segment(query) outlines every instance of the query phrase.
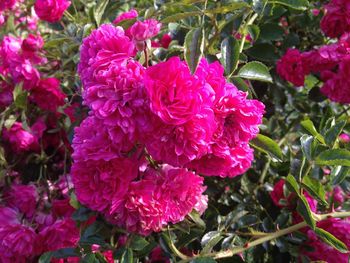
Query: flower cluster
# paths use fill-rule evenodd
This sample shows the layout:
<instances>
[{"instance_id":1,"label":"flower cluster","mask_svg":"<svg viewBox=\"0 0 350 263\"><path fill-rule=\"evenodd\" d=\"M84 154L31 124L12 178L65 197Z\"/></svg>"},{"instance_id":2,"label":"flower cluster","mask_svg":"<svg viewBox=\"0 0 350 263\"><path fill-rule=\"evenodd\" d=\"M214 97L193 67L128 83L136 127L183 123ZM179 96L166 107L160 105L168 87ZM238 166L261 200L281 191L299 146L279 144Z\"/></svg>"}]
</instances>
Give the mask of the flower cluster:
<instances>
[{"instance_id":1,"label":"flower cluster","mask_svg":"<svg viewBox=\"0 0 350 263\"><path fill-rule=\"evenodd\" d=\"M277 62L277 72L281 77L297 86L303 86L306 76L312 73L315 74L319 74L323 84L321 92L327 96L330 100L341 103L346 104L350 103L350 83L347 77L350 71L350 35L346 32L338 41L337 43L321 46L320 48L305 52L301 52L295 49L289 49L283 57Z\"/></svg>"},{"instance_id":2,"label":"flower cluster","mask_svg":"<svg viewBox=\"0 0 350 263\"><path fill-rule=\"evenodd\" d=\"M151 20L137 21L125 31L121 28L106 23L93 32L83 42L81 49L81 59L78 69L83 85L83 102L90 108L90 114L75 131L73 142L74 152L73 156L74 162L71 170L78 200L83 204L94 210L101 212L109 221L130 231L146 235L154 231L160 231L166 224L179 222L194 209L201 213L205 211L207 200L203 193L206 188L203 184L203 178L196 174L211 176L232 177L243 173L250 167L254 152L249 146L248 142L258 134L258 126L262 120L264 105L258 101L248 99L246 94L227 82L223 76L224 69L217 62L210 64L203 58L195 74L191 74L188 65L178 57L173 57L166 61L145 68L134 58L138 51L144 51L150 39L160 32L160 22ZM113 23L118 23L124 20L136 19L138 13L134 10L119 16Z\"/></svg>"},{"instance_id":3,"label":"flower cluster","mask_svg":"<svg viewBox=\"0 0 350 263\"><path fill-rule=\"evenodd\" d=\"M332 38L336 38L347 32L350 32L350 2L346 0L332 0L325 6L326 12L325 16L321 19L321 28L325 35Z\"/></svg>"},{"instance_id":4,"label":"flower cluster","mask_svg":"<svg viewBox=\"0 0 350 263\"><path fill-rule=\"evenodd\" d=\"M33 184L25 185L18 183L14 183L10 189L4 191L4 198L5 202L0 203L0 260L5 263L16 262L31 262L44 252L75 246L79 238L79 231L74 222L70 217L74 210L74 208L70 206L68 197L61 193L56 199L49 201L44 189L38 188Z\"/></svg>"},{"instance_id":5,"label":"flower cluster","mask_svg":"<svg viewBox=\"0 0 350 263\"><path fill-rule=\"evenodd\" d=\"M314 232L314 231L308 228L300 229L308 238L300 249L300 253L313 261L338 262L347 262L350 253L341 253L336 249L324 243ZM292 211L293 211L293 222L298 223L303 219L295 212L297 197L293 193L289 193L286 197L284 188L285 182L282 178L275 185L273 190L270 194L271 199L275 205L281 208L285 207ZM350 225L349 218L343 219L331 218L324 220L317 223L317 227L327 231L343 242L349 247L350 245L350 237L349 233L350 229ZM328 200L332 200L334 208L339 209L347 197L339 186L334 188L332 192L327 195ZM309 204L311 210L314 212L318 212L318 202L305 191L305 196Z\"/></svg>"}]
</instances>

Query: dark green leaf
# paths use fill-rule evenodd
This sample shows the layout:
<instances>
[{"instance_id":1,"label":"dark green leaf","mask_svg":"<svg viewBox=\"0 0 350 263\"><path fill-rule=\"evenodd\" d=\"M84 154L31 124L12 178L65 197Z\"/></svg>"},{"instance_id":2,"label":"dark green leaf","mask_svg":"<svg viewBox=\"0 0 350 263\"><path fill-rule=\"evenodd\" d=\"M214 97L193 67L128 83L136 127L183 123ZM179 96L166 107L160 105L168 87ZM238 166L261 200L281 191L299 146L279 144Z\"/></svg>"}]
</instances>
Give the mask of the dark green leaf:
<instances>
[{"instance_id":1,"label":"dark green leaf","mask_svg":"<svg viewBox=\"0 0 350 263\"><path fill-rule=\"evenodd\" d=\"M219 7L217 8L204 10L205 14L224 14L244 7L248 7L249 5L247 3L241 2L237 2L224 6Z\"/></svg>"},{"instance_id":2,"label":"dark green leaf","mask_svg":"<svg viewBox=\"0 0 350 263\"><path fill-rule=\"evenodd\" d=\"M342 253L346 253L348 252L348 248L345 244L330 233L320 228L316 228L314 231L325 243L336 249Z\"/></svg>"},{"instance_id":3,"label":"dark green leaf","mask_svg":"<svg viewBox=\"0 0 350 263\"><path fill-rule=\"evenodd\" d=\"M302 127L312 135L316 137L317 140L323 144L325 144L325 141L322 135L318 133L318 132L315 127L312 121L310 120L305 120L301 122Z\"/></svg>"},{"instance_id":4,"label":"dark green leaf","mask_svg":"<svg viewBox=\"0 0 350 263\"><path fill-rule=\"evenodd\" d=\"M305 196L301 195L299 195L300 200L298 201L297 208L298 213L302 216L306 223L313 229L315 229L316 225L316 223L312 215L312 212Z\"/></svg>"},{"instance_id":5,"label":"dark green leaf","mask_svg":"<svg viewBox=\"0 0 350 263\"><path fill-rule=\"evenodd\" d=\"M203 246L202 253L205 254L210 253L215 245L221 240L222 240L223 237L219 231L212 231L205 234L202 239L201 242L202 248Z\"/></svg>"},{"instance_id":6,"label":"dark green leaf","mask_svg":"<svg viewBox=\"0 0 350 263\"><path fill-rule=\"evenodd\" d=\"M196 28L198 29L193 29L188 32L185 38L185 59L190 69L192 74L195 72L198 65L203 54L204 43L204 39L203 32L201 28Z\"/></svg>"},{"instance_id":7,"label":"dark green leaf","mask_svg":"<svg viewBox=\"0 0 350 263\"><path fill-rule=\"evenodd\" d=\"M101 0L99 1L98 1L94 9L94 18L96 22L97 26L100 26L101 20L107 6L109 2L109 0Z\"/></svg>"},{"instance_id":8,"label":"dark green leaf","mask_svg":"<svg viewBox=\"0 0 350 263\"><path fill-rule=\"evenodd\" d=\"M280 58L279 57L276 52L276 47L269 43L261 43L257 44L256 44L252 47L247 50L248 55L249 55L254 58L262 61L273 62L278 60Z\"/></svg>"},{"instance_id":9,"label":"dark green leaf","mask_svg":"<svg viewBox=\"0 0 350 263\"><path fill-rule=\"evenodd\" d=\"M316 159L316 164L320 165L341 166L350 166L350 151L343 149L334 149L330 150L327 150L318 155Z\"/></svg>"},{"instance_id":10,"label":"dark green leaf","mask_svg":"<svg viewBox=\"0 0 350 263\"><path fill-rule=\"evenodd\" d=\"M38 263L50 263L53 255L52 256L53 252L49 251L51 252L47 252L41 255L39 259Z\"/></svg>"},{"instance_id":11,"label":"dark green leaf","mask_svg":"<svg viewBox=\"0 0 350 263\"><path fill-rule=\"evenodd\" d=\"M133 251L129 248L127 249L126 249L122 256L121 261L121 263L133 263Z\"/></svg>"},{"instance_id":12,"label":"dark green leaf","mask_svg":"<svg viewBox=\"0 0 350 263\"><path fill-rule=\"evenodd\" d=\"M300 190L298 183L294 177L290 174L289 174L286 179L286 185L290 191L291 191L297 194L297 195L301 195L300 194L299 188Z\"/></svg>"},{"instance_id":13,"label":"dark green leaf","mask_svg":"<svg viewBox=\"0 0 350 263\"><path fill-rule=\"evenodd\" d=\"M237 67L239 58L239 44L237 40L231 36L229 36L222 41L221 46L221 62L225 69L225 71L226 75L230 75L234 72Z\"/></svg>"},{"instance_id":14,"label":"dark green leaf","mask_svg":"<svg viewBox=\"0 0 350 263\"><path fill-rule=\"evenodd\" d=\"M173 15L168 16L161 20L162 23L179 22L179 20L184 19L189 17L193 17L201 15L201 12L197 11L190 11L192 12L187 12L177 13Z\"/></svg>"},{"instance_id":15,"label":"dark green leaf","mask_svg":"<svg viewBox=\"0 0 350 263\"><path fill-rule=\"evenodd\" d=\"M313 149L314 137L312 136L307 135L303 135L300 139L301 143L301 147L304 154L307 159L307 160L311 161L313 157Z\"/></svg>"},{"instance_id":16,"label":"dark green leaf","mask_svg":"<svg viewBox=\"0 0 350 263\"><path fill-rule=\"evenodd\" d=\"M284 35L284 29L277 24L275 23L266 23L260 27L260 39L268 41L273 41L282 40Z\"/></svg>"},{"instance_id":17,"label":"dark green leaf","mask_svg":"<svg viewBox=\"0 0 350 263\"><path fill-rule=\"evenodd\" d=\"M254 41L255 41L259 38L260 32L260 28L256 25L249 25L247 28L247 29L249 33L249 34Z\"/></svg>"},{"instance_id":18,"label":"dark green leaf","mask_svg":"<svg viewBox=\"0 0 350 263\"><path fill-rule=\"evenodd\" d=\"M22 85L16 85L16 86L13 92L13 96L16 107L20 109L26 109L28 93L24 90L22 89Z\"/></svg>"},{"instance_id":19,"label":"dark green leaf","mask_svg":"<svg viewBox=\"0 0 350 263\"><path fill-rule=\"evenodd\" d=\"M267 82L272 82L272 78L268 69L267 66L260 62L254 61L250 62L245 65L239 70L238 75L239 77L247 79L256 80Z\"/></svg>"},{"instance_id":20,"label":"dark green leaf","mask_svg":"<svg viewBox=\"0 0 350 263\"><path fill-rule=\"evenodd\" d=\"M306 10L308 8L309 4L310 3L306 0L270 0L268 1L269 3L280 4L297 10Z\"/></svg>"},{"instance_id":21,"label":"dark green leaf","mask_svg":"<svg viewBox=\"0 0 350 263\"><path fill-rule=\"evenodd\" d=\"M130 248L137 251L140 251L146 247L149 243L148 241L140 236L134 236L131 241L130 244Z\"/></svg>"},{"instance_id":22,"label":"dark green leaf","mask_svg":"<svg viewBox=\"0 0 350 263\"><path fill-rule=\"evenodd\" d=\"M309 175L305 175L307 176L303 177L302 186L306 189L309 194L325 205L327 205L327 202L325 198L326 193L325 192L323 185L317 180L313 178L312 179Z\"/></svg>"},{"instance_id":23,"label":"dark green leaf","mask_svg":"<svg viewBox=\"0 0 350 263\"><path fill-rule=\"evenodd\" d=\"M268 154L275 158L279 159L277 160L281 160L283 159L283 155L281 150L277 143L270 138L266 136L260 134L250 142L251 145L258 150Z\"/></svg>"},{"instance_id":24,"label":"dark green leaf","mask_svg":"<svg viewBox=\"0 0 350 263\"><path fill-rule=\"evenodd\" d=\"M87 253L89 254L85 255L81 261L83 263L99 263L99 261L96 257L94 253Z\"/></svg>"},{"instance_id":25,"label":"dark green leaf","mask_svg":"<svg viewBox=\"0 0 350 263\"><path fill-rule=\"evenodd\" d=\"M200 257L196 258L190 261L190 263L216 263L216 262L213 258L205 257Z\"/></svg>"},{"instance_id":26,"label":"dark green leaf","mask_svg":"<svg viewBox=\"0 0 350 263\"><path fill-rule=\"evenodd\" d=\"M81 255L74 249L76 248L65 248L63 249L57 250L52 253L53 257L57 258L61 258L76 257Z\"/></svg>"},{"instance_id":27,"label":"dark green leaf","mask_svg":"<svg viewBox=\"0 0 350 263\"><path fill-rule=\"evenodd\" d=\"M331 175L333 179L332 181L332 185L338 185L342 183L345 179L346 177L350 175L350 167L346 167L338 166L332 171Z\"/></svg>"},{"instance_id":28,"label":"dark green leaf","mask_svg":"<svg viewBox=\"0 0 350 263\"><path fill-rule=\"evenodd\" d=\"M337 123L336 124L326 131L325 136L324 136L326 144L331 147L335 146L334 145L334 144L342 131L346 124L346 121L341 121Z\"/></svg>"}]
</instances>

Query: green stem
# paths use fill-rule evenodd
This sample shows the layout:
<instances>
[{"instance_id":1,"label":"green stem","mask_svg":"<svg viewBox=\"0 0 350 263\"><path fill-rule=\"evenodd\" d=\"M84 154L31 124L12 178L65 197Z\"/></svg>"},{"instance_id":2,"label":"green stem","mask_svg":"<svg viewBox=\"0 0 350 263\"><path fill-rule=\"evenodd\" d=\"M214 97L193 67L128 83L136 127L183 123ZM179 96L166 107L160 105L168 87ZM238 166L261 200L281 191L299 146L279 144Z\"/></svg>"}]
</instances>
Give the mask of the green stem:
<instances>
[{"instance_id":1,"label":"green stem","mask_svg":"<svg viewBox=\"0 0 350 263\"><path fill-rule=\"evenodd\" d=\"M204 255L200 255L202 256L214 258L214 259L227 258L243 252L251 248L264 243L278 238L285 235L290 234L300 229L308 226L306 222L302 222L287 228L271 233L267 233L267 235L263 237L259 238L254 241L246 243L244 246L238 247L224 251L217 252L211 253ZM343 218L350 217L350 212L336 212L332 213L318 215L314 214L315 218L320 221L331 218ZM199 256L194 256L196 257L184 259L179 262L183 263L188 262Z\"/></svg>"},{"instance_id":2,"label":"green stem","mask_svg":"<svg viewBox=\"0 0 350 263\"><path fill-rule=\"evenodd\" d=\"M247 27L250 25L252 25L258 16L258 15L256 12L248 21L244 27L243 35L242 37L239 51L241 51L238 53L242 53L247 35Z\"/></svg>"}]
</instances>

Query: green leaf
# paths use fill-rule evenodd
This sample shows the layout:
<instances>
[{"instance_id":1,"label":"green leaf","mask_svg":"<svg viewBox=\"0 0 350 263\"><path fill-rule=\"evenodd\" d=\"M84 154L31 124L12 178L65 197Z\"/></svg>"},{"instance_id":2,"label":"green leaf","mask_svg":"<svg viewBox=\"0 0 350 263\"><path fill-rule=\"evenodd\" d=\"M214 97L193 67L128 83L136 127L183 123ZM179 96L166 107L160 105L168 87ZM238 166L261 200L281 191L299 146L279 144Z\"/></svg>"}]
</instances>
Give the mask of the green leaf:
<instances>
[{"instance_id":1,"label":"green leaf","mask_svg":"<svg viewBox=\"0 0 350 263\"><path fill-rule=\"evenodd\" d=\"M348 252L348 248L345 244L330 233L320 228L317 228L313 231L315 231L316 235L320 237L325 243L336 249L342 253L346 253Z\"/></svg>"},{"instance_id":2,"label":"green leaf","mask_svg":"<svg viewBox=\"0 0 350 263\"><path fill-rule=\"evenodd\" d=\"M327 205L327 202L325 198L326 193L325 192L323 185L317 180L313 178L308 175L307 174L304 178L303 176L302 185L305 188L309 194L322 203L324 204L322 205Z\"/></svg>"},{"instance_id":3,"label":"green leaf","mask_svg":"<svg viewBox=\"0 0 350 263\"><path fill-rule=\"evenodd\" d=\"M332 180L332 185L338 185L342 183L346 178L346 177L350 175L350 167L346 167L338 166L332 171L331 175L333 179Z\"/></svg>"},{"instance_id":4,"label":"green leaf","mask_svg":"<svg viewBox=\"0 0 350 263\"><path fill-rule=\"evenodd\" d=\"M87 253L89 254L85 255L81 261L83 263L99 263L99 262L94 253Z\"/></svg>"},{"instance_id":5,"label":"green leaf","mask_svg":"<svg viewBox=\"0 0 350 263\"><path fill-rule=\"evenodd\" d=\"M57 258L61 258L76 257L81 255L74 249L76 248L64 248L62 249L61 249L54 251L52 255L53 255L53 257Z\"/></svg>"},{"instance_id":6,"label":"green leaf","mask_svg":"<svg viewBox=\"0 0 350 263\"><path fill-rule=\"evenodd\" d=\"M301 147L304 154L308 161L311 161L312 159L313 153L313 149L314 137L309 135L303 135L300 139L301 143Z\"/></svg>"},{"instance_id":7,"label":"green leaf","mask_svg":"<svg viewBox=\"0 0 350 263\"><path fill-rule=\"evenodd\" d=\"M109 2L109 0L100 0L96 5L94 8L93 12L94 14L94 18L96 22L97 26L100 26L101 20L107 6Z\"/></svg>"},{"instance_id":8,"label":"green leaf","mask_svg":"<svg viewBox=\"0 0 350 263\"><path fill-rule=\"evenodd\" d=\"M130 248L134 250L139 251L143 250L149 243L148 241L140 236L134 236L131 241L130 244Z\"/></svg>"},{"instance_id":9,"label":"green leaf","mask_svg":"<svg viewBox=\"0 0 350 263\"><path fill-rule=\"evenodd\" d=\"M38 261L38 263L50 263L53 255L53 252L51 251L49 252L47 252L41 255Z\"/></svg>"},{"instance_id":10,"label":"green leaf","mask_svg":"<svg viewBox=\"0 0 350 263\"><path fill-rule=\"evenodd\" d=\"M129 248L127 249L126 249L122 256L121 261L119 262L124 263L133 263L133 251Z\"/></svg>"},{"instance_id":11,"label":"green leaf","mask_svg":"<svg viewBox=\"0 0 350 263\"><path fill-rule=\"evenodd\" d=\"M197 11L193 11L189 12L177 13L176 14L168 16L161 20L162 23L168 23L175 22L179 22L179 20L184 19L190 17L198 16L201 15L201 12Z\"/></svg>"},{"instance_id":12,"label":"green leaf","mask_svg":"<svg viewBox=\"0 0 350 263\"><path fill-rule=\"evenodd\" d=\"M260 28L256 25L248 25L247 29L249 34L255 42L259 37L260 33Z\"/></svg>"},{"instance_id":13,"label":"green leaf","mask_svg":"<svg viewBox=\"0 0 350 263\"><path fill-rule=\"evenodd\" d=\"M337 166L337 165L342 166L350 166L350 151L343 149L333 149L331 150L327 150L318 155L316 159L316 164L320 165L324 165Z\"/></svg>"},{"instance_id":14,"label":"green leaf","mask_svg":"<svg viewBox=\"0 0 350 263\"><path fill-rule=\"evenodd\" d=\"M236 2L228 5L219 7L212 9L208 9L203 12L206 14L223 14L228 13L233 11L244 7L248 7L249 6L247 3L241 2Z\"/></svg>"},{"instance_id":15,"label":"green leaf","mask_svg":"<svg viewBox=\"0 0 350 263\"><path fill-rule=\"evenodd\" d=\"M190 263L216 263L216 262L213 258L207 257L200 257L196 258L190 261Z\"/></svg>"},{"instance_id":16,"label":"green leaf","mask_svg":"<svg viewBox=\"0 0 350 263\"><path fill-rule=\"evenodd\" d=\"M301 195L299 195L299 199L300 198L297 205L297 209L298 213L302 216L306 223L313 229L315 229L316 225L316 223L312 215L312 212L305 196Z\"/></svg>"},{"instance_id":17,"label":"green leaf","mask_svg":"<svg viewBox=\"0 0 350 263\"><path fill-rule=\"evenodd\" d=\"M16 85L15 90L14 88L13 94L14 102L17 108L22 109L26 109L27 104L27 100L28 94L25 90L22 89L22 85L20 84L21 85Z\"/></svg>"},{"instance_id":18,"label":"green leaf","mask_svg":"<svg viewBox=\"0 0 350 263\"><path fill-rule=\"evenodd\" d=\"M323 144L325 144L325 140L323 136L320 134L319 134L314 125L312 121L310 120L305 120L301 122L301 126L312 135L316 137L317 140Z\"/></svg>"},{"instance_id":19,"label":"green leaf","mask_svg":"<svg viewBox=\"0 0 350 263\"><path fill-rule=\"evenodd\" d=\"M341 121L337 123L336 124L326 131L325 136L324 136L326 144L331 147L335 146L334 145L334 144L342 131L346 124L346 121Z\"/></svg>"},{"instance_id":20,"label":"green leaf","mask_svg":"<svg viewBox=\"0 0 350 263\"><path fill-rule=\"evenodd\" d=\"M290 173L287 177L285 183L286 181L286 186L287 186L289 190L295 193L299 196L300 194L299 189L300 189L298 184L295 178Z\"/></svg>"},{"instance_id":21,"label":"green leaf","mask_svg":"<svg viewBox=\"0 0 350 263\"><path fill-rule=\"evenodd\" d=\"M278 4L280 4L289 7L293 9L300 10L306 10L308 8L309 4L310 3L306 0L270 0L269 3Z\"/></svg>"},{"instance_id":22,"label":"green leaf","mask_svg":"<svg viewBox=\"0 0 350 263\"><path fill-rule=\"evenodd\" d=\"M269 43L258 43L260 44L255 44L250 48L247 51L248 55L254 58L262 61L273 62L277 61L279 58L276 51L276 47Z\"/></svg>"},{"instance_id":23,"label":"green leaf","mask_svg":"<svg viewBox=\"0 0 350 263\"><path fill-rule=\"evenodd\" d=\"M251 139L250 145L251 145L258 150L270 155L273 157L279 159L277 160L281 160L283 159L283 155L281 150L277 143L270 138L266 136L259 134L257 137L252 140Z\"/></svg>"},{"instance_id":24,"label":"green leaf","mask_svg":"<svg viewBox=\"0 0 350 263\"><path fill-rule=\"evenodd\" d=\"M267 66L260 62L254 61L248 63L241 68L238 73L238 76L242 78L261 81L268 82L272 83L272 78L268 69Z\"/></svg>"},{"instance_id":25,"label":"green leaf","mask_svg":"<svg viewBox=\"0 0 350 263\"><path fill-rule=\"evenodd\" d=\"M201 244L203 248L201 253L204 254L210 253L215 245L221 240L223 239L223 237L219 231L212 231L207 233L202 237Z\"/></svg>"},{"instance_id":26,"label":"green leaf","mask_svg":"<svg viewBox=\"0 0 350 263\"><path fill-rule=\"evenodd\" d=\"M260 27L260 38L264 40L271 41L273 41L282 40L284 36L284 31L282 27L275 23L266 23Z\"/></svg>"},{"instance_id":27,"label":"green leaf","mask_svg":"<svg viewBox=\"0 0 350 263\"><path fill-rule=\"evenodd\" d=\"M231 36L229 36L222 41L221 46L221 62L224 67L226 75L230 75L234 72L237 67L239 59L239 53L240 55L239 48L239 44L237 40Z\"/></svg>"},{"instance_id":28,"label":"green leaf","mask_svg":"<svg viewBox=\"0 0 350 263\"><path fill-rule=\"evenodd\" d=\"M203 32L201 28L195 28L197 29L193 29L188 32L185 38L185 59L189 67L192 74L195 72L198 65L203 54L204 43L204 39Z\"/></svg>"}]
</instances>

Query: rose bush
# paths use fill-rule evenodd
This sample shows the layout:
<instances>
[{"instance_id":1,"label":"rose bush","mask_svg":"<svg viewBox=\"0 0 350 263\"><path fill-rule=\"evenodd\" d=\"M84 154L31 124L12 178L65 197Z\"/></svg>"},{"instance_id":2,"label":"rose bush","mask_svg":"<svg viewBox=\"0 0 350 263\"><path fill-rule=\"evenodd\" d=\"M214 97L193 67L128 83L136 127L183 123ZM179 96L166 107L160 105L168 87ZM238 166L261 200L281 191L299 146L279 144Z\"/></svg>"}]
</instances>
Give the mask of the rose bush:
<instances>
[{"instance_id":1,"label":"rose bush","mask_svg":"<svg viewBox=\"0 0 350 263\"><path fill-rule=\"evenodd\" d=\"M350 5L344 0L278 0L192 1L26 0L4 0L0 5L0 262L286 262L348 262L350 245L350 84L348 77L350 70Z\"/></svg>"}]
</instances>

